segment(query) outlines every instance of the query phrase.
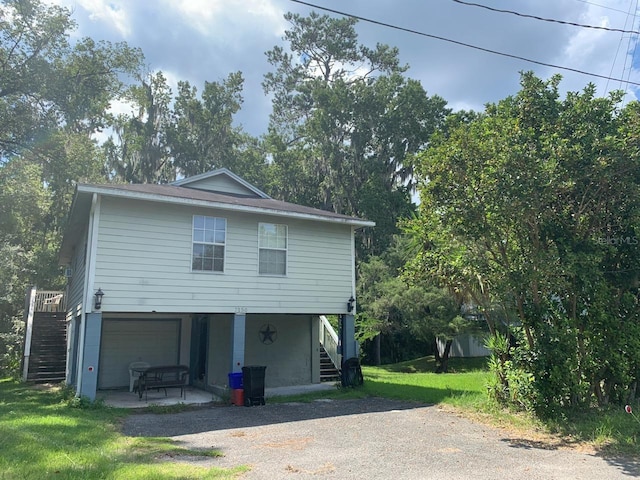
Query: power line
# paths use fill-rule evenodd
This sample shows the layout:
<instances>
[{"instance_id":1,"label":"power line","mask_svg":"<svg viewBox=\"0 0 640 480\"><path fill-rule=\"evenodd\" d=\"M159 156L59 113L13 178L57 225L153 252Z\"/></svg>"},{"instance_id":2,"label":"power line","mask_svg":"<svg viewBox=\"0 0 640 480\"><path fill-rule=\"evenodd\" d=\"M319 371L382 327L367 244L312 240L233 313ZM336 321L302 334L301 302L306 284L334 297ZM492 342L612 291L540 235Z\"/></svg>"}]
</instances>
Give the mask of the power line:
<instances>
[{"instance_id":1,"label":"power line","mask_svg":"<svg viewBox=\"0 0 640 480\"><path fill-rule=\"evenodd\" d=\"M607 6L586 0L576 0L576 1L587 4L610 10L619 12L624 13L626 14L627 12L622 10Z\"/></svg>"},{"instance_id":2,"label":"power line","mask_svg":"<svg viewBox=\"0 0 640 480\"><path fill-rule=\"evenodd\" d=\"M542 21L585 28L602 30L616 32L635 34L640 34L639 31L621 29L597 26L578 23L542 17L531 15L509 10L499 9L476 3L467 2L462 0L452 0L453 2L468 6L472 6L482 8L494 12L510 14L525 18L529 18Z\"/></svg>"},{"instance_id":3,"label":"power line","mask_svg":"<svg viewBox=\"0 0 640 480\"><path fill-rule=\"evenodd\" d=\"M630 85L640 86L640 83L585 71L569 67L557 65L535 60L520 56L497 51L431 34L426 33L406 28L371 19L351 14L299 0L290 0L292 2L329 12L385 27L410 33L450 43L496 55L519 60L538 65L563 70L616 82L624 83Z\"/></svg>"},{"instance_id":4,"label":"power line","mask_svg":"<svg viewBox=\"0 0 640 480\"><path fill-rule=\"evenodd\" d=\"M637 11L638 0L635 1L636 5L634 10L633 7L633 0L629 3L629 9L627 13L626 11L625 28L630 19L628 18L632 18L631 23L631 27L633 28L635 21L636 16L631 13L633 8L633 11ZM624 35L621 35L620 41L616 50L616 52L611 66L610 75L612 74L624 39ZM625 56L622 73L623 77L626 69L627 60L627 56ZM630 50L632 36L629 36L628 41L627 51ZM630 78L632 68L632 64L628 70L627 79ZM637 47L637 42L636 40L632 56L632 60L635 53L635 47ZM609 84L609 79L604 87L607 92ZM620 84L620 88L622 88L622 84ZM626 88L625 93L626 95ZM628 83L627 86L628 89Z\"/></svg>"}]
</instances>

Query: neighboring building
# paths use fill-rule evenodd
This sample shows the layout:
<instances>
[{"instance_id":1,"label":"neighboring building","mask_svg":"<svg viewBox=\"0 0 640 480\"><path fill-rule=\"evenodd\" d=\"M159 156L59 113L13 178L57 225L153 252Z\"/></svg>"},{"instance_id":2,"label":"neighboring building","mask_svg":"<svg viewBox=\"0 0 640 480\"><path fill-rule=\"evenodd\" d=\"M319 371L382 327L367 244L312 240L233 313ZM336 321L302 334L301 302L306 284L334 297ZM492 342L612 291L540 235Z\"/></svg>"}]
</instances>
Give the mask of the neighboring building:
<instances>
[{"instance_id":1,"label":"neighboring building","mask_svg":"<svg viewBox=\"0 0 640 480\"><path fill-rule=\"evenodd\" d=\"M472 357L486 357L491 355L491 352L485 347L483 337L468 333L456 336L453 340L449 355L450 358L457 357L467 358ZM437 344L440 354L445 350L446 340L441 338L437 338Z\"/></svg>"},{"instance_id":2,"label":"neighboring building","mask_svg":"<svg viewBox=\"0 0 640 480\"><path fill-rule=\"evenodd\" d=\"M345 358L356 355L353 327L355 284L354 230L375 225L371 222L334 213L274 200L230 171L222 169L168 184L78 185L61 247L60 263L68 268L69 282L65 301L68 321L66 382L75 386L78 394L94 399L97 390L129 386L128 364L140 360L153 364L182 364L190 366L192 386L210 390L227 385L229 372L239 372L244 365L266 365L266 387L320 383L320 342L323 336L321 314L341 315L343 327L343 353ZM96 305L96 292L104 293L100 307Z\"/></svg>"}]
</instances>

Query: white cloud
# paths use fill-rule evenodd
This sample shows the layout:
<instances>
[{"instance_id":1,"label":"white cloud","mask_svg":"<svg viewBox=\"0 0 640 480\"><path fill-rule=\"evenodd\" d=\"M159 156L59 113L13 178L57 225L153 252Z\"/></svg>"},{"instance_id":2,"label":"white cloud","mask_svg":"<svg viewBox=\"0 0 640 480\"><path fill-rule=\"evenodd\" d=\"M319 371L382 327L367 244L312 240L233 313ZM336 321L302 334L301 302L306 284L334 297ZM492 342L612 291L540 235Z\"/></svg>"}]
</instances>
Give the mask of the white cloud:
<instances>
[{"instance_id":1,"label":"white cloud","mask_svg":"<svg viewBox=\"0 0 640 480\"><path fill-rule=\"evenodd\" d=\"M271 105L261 86L263 75L272 69L263 53L276 45L286 46L281 39L289 25L282 16L288 10L306 17L313 9L287 0L45 0L69 7L78 23L78 34L100 40L119 41L125 39L131 46L142 48L150 70L162 70L174 92L178 80L188 80L201 91L203 81L217 81L225 78L232 72L241 71L245 79L244 106L237 119L254 135L265 132ZM640 71L630 70L629 34L592 30L498 13L446 1L405 0L401 2L361 0L338 2L334 0L317 0L317 4L391 24L538 61L636 81L640 81ZM543 79L555 73L562 74L561 92L582 90L588 82L596 83L598 96L621 87L620 83L496 55L362 21L355 26L361 43L373 48L377 42L399 47L402 62L412 66L407 75L420 81L430 95L439 94L455 109L483 110L486 103L498 101L519 91L519 71L532 70ZM627 0L600 0L596 2L520 0L517 6L510 0L491 0L498 7L545 17L596 25L637 30L637 19L627 13L634 2ZM630 87L627 101L636 96Z\"/></svg>"},{"instance_id":2,"label":"white cloud","mask_svg":"<svg viewBox=\"0 0 640 480\"><path fill-rule=\"evenodd\" d=\"M634 46L638 40L637 36L626 33L582 28L576 30L566 44L559 59L563 63L572 67L611 78L585 77L582 86L588 82L595 83L598 95L605 95L612 90L620 89L629 91L626 101L634 99L635 95L624 80L637 81L639 72L632 70ZM635 30L634 25L636 18L633 12L625 13L628 9L628 2L609 2L608 10L590 3L580 19L582 23L603 27L627 30ZM570 88L576 90L582 88Z\"/></svg>"},{"instance_id":3,"label":"white cloud","mask_svg":"<svg viewBox=\"0 0 640 480\"><path fill-rule=\"evenodd\" d=\"M269 29L279 33L282 29L282 10L271 1L266 0L162 0L165 6L177 12L179 16L202 34L208 36L235 36L242 30L260 30Z\"/></svg>"},{"instance_id":4,"label":"white cloud","mask_svg":"<svg viewBox=\"0 0 640 480\"><path fill-rule=\"evenodd\" d=\"M130 15L127 11L127 7L131 4L123 0L49 0L49 3L64 6L74 13L80 7L87 12L89 20L102 23L109 29L113 28L125 39L131 35L132 29L132 20Z\"/></svg>"}]
</instances>

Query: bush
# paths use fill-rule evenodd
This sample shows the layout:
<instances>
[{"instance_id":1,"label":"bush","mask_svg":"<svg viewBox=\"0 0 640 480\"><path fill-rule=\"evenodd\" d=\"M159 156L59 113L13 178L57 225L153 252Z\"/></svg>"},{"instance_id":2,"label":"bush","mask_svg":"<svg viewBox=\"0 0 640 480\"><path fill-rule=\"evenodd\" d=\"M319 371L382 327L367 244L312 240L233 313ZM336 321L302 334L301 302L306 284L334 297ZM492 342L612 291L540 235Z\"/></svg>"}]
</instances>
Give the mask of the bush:
<instances>
[{"instance_id":1,"label":"bush","mask_svg":"<svg viewBox=\"0 0 640 480\"><path fill-rule=\"evenodd\" d=\"M23 352L24 330L24 323L19 319L14 318L10 320L8 331L0 332L0 376L16 379L20 379L21 375L21 368Z\"/></svg>"},{"instance_id":2,"label":"bush","mask_svg":"<svg viewBox=\"0 0 640 480\"><path fill-rule=\"evenodd\" d=\"M488 385L489 396L502 405L514 406L519 409L529 411L537 410L540 404L538 400L540 398L536 389L535 377L526 367L528 363L525 359L528 355L526 347L518 345L517 336L521 333L516 330L511 335L498 333L487 338L486 346L492 353L488 363L489 369L493 374ZM511 339L515 340L513 345Z\"/></svg>"}]
</instances>

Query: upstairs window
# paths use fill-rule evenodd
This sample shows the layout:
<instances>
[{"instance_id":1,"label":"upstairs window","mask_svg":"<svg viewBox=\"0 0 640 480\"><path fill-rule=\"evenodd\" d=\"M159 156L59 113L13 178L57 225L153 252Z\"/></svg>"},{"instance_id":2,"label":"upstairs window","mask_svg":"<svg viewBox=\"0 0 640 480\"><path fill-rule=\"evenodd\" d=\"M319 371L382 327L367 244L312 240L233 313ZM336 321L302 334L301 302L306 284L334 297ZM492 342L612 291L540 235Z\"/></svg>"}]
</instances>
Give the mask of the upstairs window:
<instances>
[{"instance_id":1,"label":"upstairs window","mask_svg":"<svg viewBox=\"0 0 640 480\"><path fill-rule=\"evenodd\" d=\"M199 271L224 272L225 241L226 243L226 219L222 218L195 215L193 218L193 237L192 260L192 271Z\"/></svg>"},{"instance_id":2,"label":"upstairs window","mask_svg":"<svg viewBox=\"0 0 640 480\"><path fill-rule=\"evenodd\" d=\"M258 230L259 262L259 274L266 275L278 275L282 276L286 275L287 269L287 226L279 224L260 223Z\"/></svg>"}]
</instances>

